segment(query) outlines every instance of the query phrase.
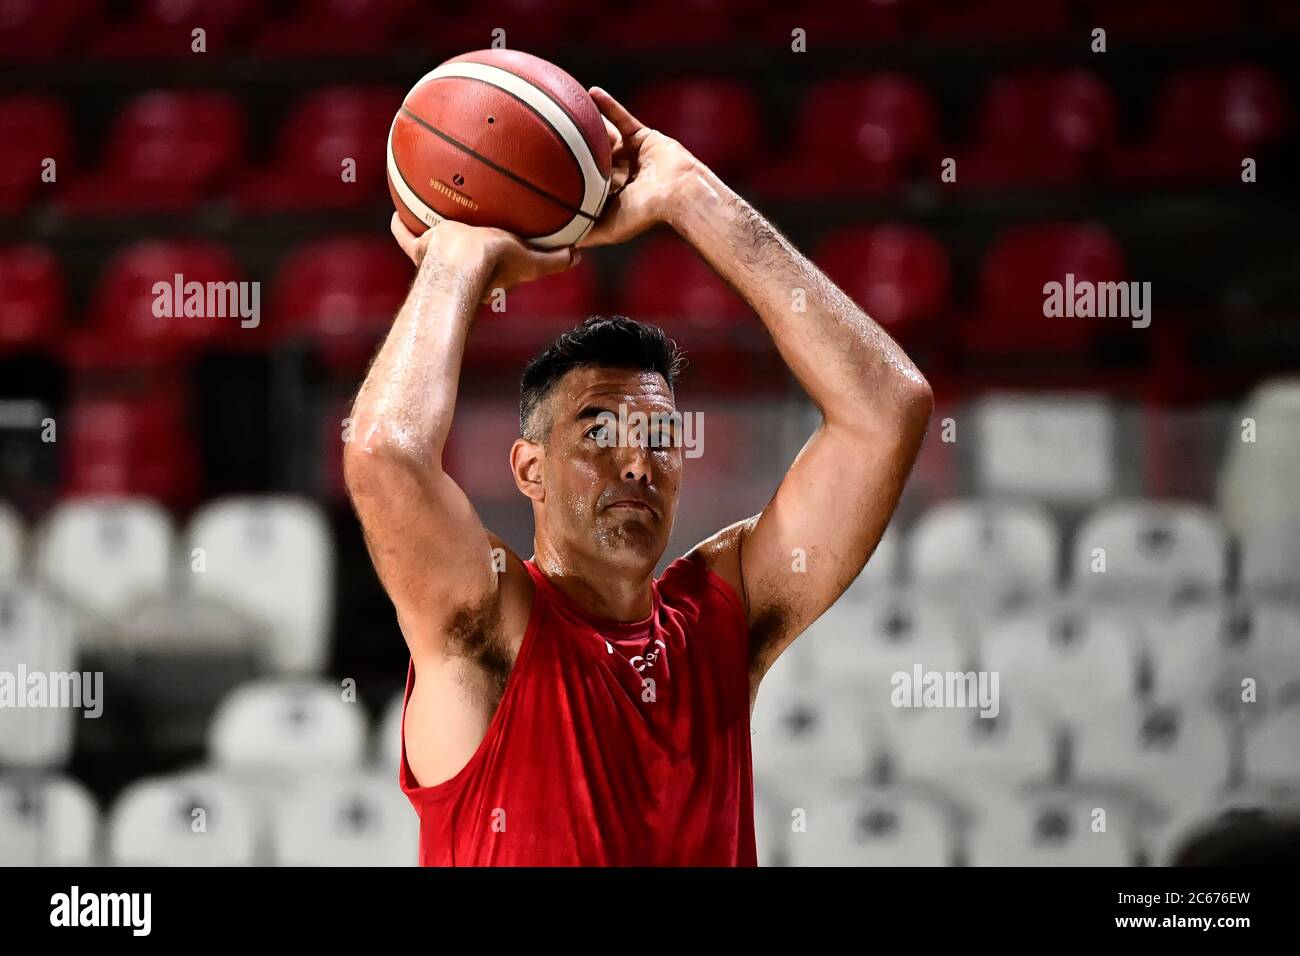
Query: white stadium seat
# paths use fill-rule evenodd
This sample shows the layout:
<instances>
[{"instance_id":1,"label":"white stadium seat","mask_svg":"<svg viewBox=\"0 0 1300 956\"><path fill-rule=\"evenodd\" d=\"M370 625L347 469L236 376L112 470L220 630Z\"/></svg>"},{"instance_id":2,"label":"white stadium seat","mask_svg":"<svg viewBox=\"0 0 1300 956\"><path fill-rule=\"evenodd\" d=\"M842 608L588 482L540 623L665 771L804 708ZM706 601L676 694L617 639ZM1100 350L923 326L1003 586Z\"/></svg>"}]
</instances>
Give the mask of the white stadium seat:
<instances>
[{"instance_id":1,"label":"white stadium seat","mask_svg":"<svg viewBox=\"0 0 1300 956\"><path fill-rule=\"evenodd\" d=\"M334 553L329 528L318 506L305 500L286 497L222 499L201 509L190 522L186 539L186 567L203 567L188 577L196 594L221 600L265 624L268 630L266 665L279 673L319 673L327 662L328 630L332 606Z\"/></svg>"},{"instance_id":2,"label":"white stadium seat","mask_svg":"<svg viewBox=\"0 0 1300 956\"><path fill-rule=\"evenodd\" d=\"M100 617L111 618L130 608L138 599L168 591L175 531L169 514L156 504L143 499L127 498L123 499L79 499L59 505L48 516L38 532L36 564L39 580L79 609Z\"/></svg>"},{"instance_id":3,"label":"white stadium seat","mask_svg":"<svg viewBox=\"0 0 1300 956\"><path fill-rule=\"evenodd\" d=\"M910 675L918 663L926 670L964 670L969 656L961 641L953 610L911 592L889 591L862 605L842 608L838 605L818 620L798 641L804 643L813 672L818 679L856 686L873 711L889 708L892 676L900 670Z\"/></svg>"},{"instance_id":4,"label":"white stadium seat","mask_svg":"<svg viewBox=\"0 0 1300 956\"><path fill-rule=\"evenodd\" d=\"M101 692L103 687L84 687L84 676L76 671L76 651L71 622L65 608L38 589L11 583L0 587L0 673L14 699L5 701L0 713L0 765L35 767L57 767L67 762L73 748L75 722L105 702L90 700L92 694Z\"/></svg>"},{"instance_id":5,"label":"white stadium seat","mask_svg":"<svg viewBox=\"0 0 1300 956\"><path fill-rule=\"evenodd\" d=\"M981 668L999 674L999 689L1014 699L1026 701L1059 722L1086 725L1093 716L1136 699L1141 658L1140 635L1133 623L1121 616L1103 612L1061 608L1031 610L998 620L982 638Z\"/></svg>"},{"instance_id":6,"label":"white stadium seat","mask_svg":"<svg viewBox=\"0 0 1300 956\"><path fill-rule=\"evenodd\" d=\"M762 866L783 866L788 864L788 836L790 825L788 819L782 815L780 807L767 797L765 789L756 783L755 788L755 832L758 863Z\"/></svg>"},{"instance_id":7,"label":"white stadium seat","mask_svg":"<svg viewBox=\"0 0 1300 956\"><path fill-rule=\"evenodd\" d=\"M1054 590L1060 559L1060 537L1048 511L1038 504L968 499L942 503L920 517L908 536L908 560L911 582L926 593L956 601L1000 602L1012 597L1033 598Z\"/></svg>"},{"instance_id":8,"label":"white stadium seat","mask_svg":"<svg viewBox=\"0 0 1300 956\"><path fill-rule=\"evenodd\" d=\"M781 799L803 800L810 787L818 787L828 779L865 779L880 742L874 739L862 703L853 693L827 685L815 683L773 689L759 688L752 719L752 751L755 776L764 780Z\"/></svg>"},{"instance_id":9,"label":"white stadium seat","mask_svg":"<svg viewBox=\"0 0 1300 956\"><path fill-rule=\"evenodd\" d=\"M305 778L277 800L274 813L274 859L279 866L413 866L418 863L419 819L393 776L320 775Z\"/></svg>"},{"instance_id":10,"label":"white stadium seat","mask_svg":"<svg viewBox=\"0 0 1300 956\"><path fill-rule=\"evenodd\" d=\"M1191 806L1202 805L1221 792L1228 782L1230 751L1227 729L1219 714L1205 706L1186 704L1164 704L1156 706L1117 707L1107 713L1099 713L1077 736L1074 749L1075 775L1089 781L1119 781L1134 787L1145 796L1156 799L1170 812L1180 812Z\"/></svg>"},{"instance_id":11,"label":"white stadium seat","mask_svg":"<svg viewBox=\"0 0 1300 956\"><path fill-rule=\"evenodd\" d=\"M1211 602L1148 610L1139 616L1145 646L1148 650L1151 666L1151 691L1156 699L1205 704L1214 702L1214 691L1220 680L1218 669L1222 654L1221 643L1225 604Z\"/></svg>"},{"instance_id":12,"label":"white stadium seat","mask_svg":"<svg viewBox=\"0 0 1300 956\"><path fill-rule=\"evenodd\" d=\"M1062 505L1088 504L1112 495L1115 485L1114 422L1111 406L1103 396L1065 394L1024 396L1003 394L980 399L972 408L976 429L974 448L975 485L983 496L1027 496Z\"/></svg>"},{"instance_id":13,"label":"white stadium seat","mask_svg":"<svg viewBox=\"0 0 1300 956\"><path fill-rule=\"evenodd\" d=\"M65 777L23 777L15 776L0 777L0 866L96 866L99 811L92 796L77 782Z\"/></svg>"},{"instance_id":14,"label":"white stadium seat","mask_svg":"<svg viewBox=\"0 0 1300 956\"><path fill-rule=\"evenodd\" d=\"M1241 562L1240 577L1241 589L1246 593L1268 596L1295 602L1300 596L1300 523L1285 523L1280 519L1275 523L1256 527L1241 536Z\"/></svg>"},{"instance_id":15,"label":"white stadium seat","mask_svg":"<svg viewBox=\"0 0 1300 956\"><path fill-rule=\"evenodd\" d=\"M951 827L946 814L932 802L902 790L859 787L846 788L807 805L803 829L793 829L788 838L791 864L797 866L865 866L898 867L946 866L953 861Z\"/></svg>"},{"instance_id":16,"label":"white stadium seat","mask_svg":"<svg viewBox=\"0 0 1300 956\"><path fill-rule=\"evenodd\" d=\"M1258 388L1229 425L1226 458L1219 477L1218 503L1225 522L1242 544L1241 583L1252 592L1300 597L1300 459L1295 450L1300 447L1300 377L1270 381Z\"/></svg>"},{"instance_id":17,"label":"white stadium seat","mask_svg":"<svg viewBox=\"0 0 1300 956\"><path fill-rule=\"evenodd\" d=\"M401 763L402 729L402 720L404 697L404 692L399 692L386 705L377 728L374 749L381 772L396 774Z\"/></svg>"},{"instance_id":18,"label":"white stadium seat","mask_svg":"<svg viewBox=\"0 0 1300 956\"><path fill-rule=\"evenodd\" d=\"M936 708L919 711L915 719L890 723L899 732L893 747L903 779L937 781L974 803L982 803L989 795L1021 783L1044 782L1051 777L1056 763L1057 737L1048 721L1029 704L1013 700L1010 694L999 693L998 712L995 717L981 717L975 709Z\"/></svg>"},{"instance_id":19,"label":"white stadium seat","mask_svg":"<svg viewBox=\"0 0 1300 956\"><path fill-rule=\"evenodd\" d=\"M1249 777L1256 781L1283 784L1300 790L1300 705L1294 704L1288 707L1277 709L1249 733L1246 739L1246 770Z\"/></svg>"},{"instance_id":20,"label":"white stadium seat","mask_svg":"<svg viewBox=\"0 0 1300 956\"><path fill-rule=\"evenodd\" d=\"M109 817L109 858L117 866L248 866L257 863L257 827L255 811L243 790L236 783L205 774L186 774L143 779L128 787L116 800Z\"/></svg>"},{"instance_id":21,"label":"white stadium seat","mask_svg":"<svg viewBox=\"0 0 1300 956\"><path fill-rule=\"evenodd\" d=\"M1132 501L1107 504L1097 509L1080 526L1075 536L1071 584L1084 594L1149 601L1166 601L1178 597L1212 598L1220 593L1226 580L1226 534L1212 511L1197 505L1166 502Z\"/></svg>"},{"instance_id":22,"label":"white stadium seat","mask_svg":"<svg viewBox=\"0 0 1300 956\"><path fill-rule=\"evenodd\" d=\"M25 535L21 518L16 511L4 502L0 502L0 584L19 576L22 570Z\"/></svg>"},{"instance_id":23,"label":"white stadium seat","mask_svg":"<svg viewBox=\"0 0 1300 956\"><path fill-rule=\"evenodd\" d=\"M1132 826L1129 812L1103 801L1064 791L1057 790L1024 795L1020 798L986 806L971 835L968 861L971 866L1129 866L1132 861ZM1094 829L1101 817L1095 812L1104 810L1105 831L1101 833Z\"/></svg>"},{"instance_id":24,"label":"white stadium seat","mask_svg":"<svg viewBox=\"0 0 1300 956\"><path fill-rule=\"evenodd\" d=\"M210 756L220 771L252 776L291 776L309 772L352 771L362 766L366 744L366 720L361 703L345 701L339 684L279 679L258 681L238 687L220 706L212 721L209 745Z\"/></svg>"},{"instance_id":25,"label":"white stadium seat","mask_svg":"<svg viewBox=\"0 0 1300 956\"><path fill-rule=\"evenodd\" d=\"M1230 703L1223 695L1241 696L1244 678L1253 680L1256 703L1267 704L1274 695L1281 695L1288 686L1300 683L1300 616L1293 607L1274 602L1237 599L1230 602L1181 608L1144 620L1143 625L1153 664L1153 690L1160 699L1175 701Z\"/></svg>"}]
</instances>

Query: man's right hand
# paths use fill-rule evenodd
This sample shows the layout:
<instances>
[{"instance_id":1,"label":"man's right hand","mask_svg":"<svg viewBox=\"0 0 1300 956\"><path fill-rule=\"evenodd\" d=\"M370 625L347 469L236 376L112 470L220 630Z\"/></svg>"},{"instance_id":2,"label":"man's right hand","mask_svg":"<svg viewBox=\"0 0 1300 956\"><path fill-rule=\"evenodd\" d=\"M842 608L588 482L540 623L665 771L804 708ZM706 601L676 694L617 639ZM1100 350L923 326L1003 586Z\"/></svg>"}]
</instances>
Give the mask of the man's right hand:
<instances>
[{"instance_id":1,"label":"man's right hand","mask_svg":"<svg viewBox=\"0 0 1300 956\"><path fill-rule=\"evenodd\" d=\"M470 274L481 268L489 275L482 297L486 301L496 288L506 290L521 283L566 270L580 261L581 254L572 247L556 250L540 250L529 246L515 235L497 228L471 226L451 220L444 220L417 236L410 232L395 212L391 221L391 230L399 245L419 268L427 259Z\"/></svg>"}]
</instances>

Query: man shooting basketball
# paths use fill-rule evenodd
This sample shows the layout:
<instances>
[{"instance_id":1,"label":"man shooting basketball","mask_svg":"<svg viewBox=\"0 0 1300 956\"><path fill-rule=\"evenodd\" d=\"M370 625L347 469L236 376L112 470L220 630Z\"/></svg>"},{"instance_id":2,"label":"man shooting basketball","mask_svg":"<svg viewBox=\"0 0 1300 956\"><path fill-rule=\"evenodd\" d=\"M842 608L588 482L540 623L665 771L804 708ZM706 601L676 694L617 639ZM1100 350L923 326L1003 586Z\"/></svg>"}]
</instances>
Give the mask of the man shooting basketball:
<instances>
[{"instance_id":1,"label":"man shooting basketball","mask_svg":"<svg viewBox=\"0 0 1300 956\"><path fill-rule=\"evenodd\" d=\"M682 475L682 449L671 440L611 441L609 419L621 408L663 418L674 412L675 352L659 329L625 319L594 319L561 336L526 368L521 388L520 433L509 454L516 486L533 504L534 557L522 561L482 525L466 494L441 470L465 343L481 299L498 289L569 268L576 254L535 251L505 232L445 221L416 238L394 217L396 239L418 265L417 278L357 397L344 474L377 571L393 602L410 652L401 783L421 816L420 863L427 865L755 865L749 718L759 683L774 661L854 580L883 534L920 446L933 404L928 384L897 344L764 219L673 139L643 126L607 93L592 89L614 144L614 196L583 246L624 242L659 222L670 226L746 299L768 329L782 357L823 416L762 513L724 529L653 577L669 539ZM795 548L806 553L806 571L791 571ZM791 308L795 288L804 289L805 310Z\"/></svg>"}]
</instances>

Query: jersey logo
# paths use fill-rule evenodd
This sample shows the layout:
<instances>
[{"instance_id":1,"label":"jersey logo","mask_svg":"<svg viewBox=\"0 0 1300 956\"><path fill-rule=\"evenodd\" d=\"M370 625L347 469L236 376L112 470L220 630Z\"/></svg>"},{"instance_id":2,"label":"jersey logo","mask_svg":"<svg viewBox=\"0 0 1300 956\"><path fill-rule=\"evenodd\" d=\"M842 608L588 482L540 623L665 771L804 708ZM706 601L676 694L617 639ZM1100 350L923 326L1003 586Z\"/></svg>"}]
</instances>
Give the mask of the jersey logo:
<instances>
[{"instance_id":1,"label":"jersey logo","mask_svg":"<svg viewBox=\"0 0 1300 956\"><path fill-rule=\"evenodd\" d=\"M648 668L653 666L662 651L666 651L666 645L661 639L657 639L653 642L658 646L654 649L651 649L645 656L637 655L631 658L629 662L638 672L642 672Z\"/></svg>"}]
</instances>

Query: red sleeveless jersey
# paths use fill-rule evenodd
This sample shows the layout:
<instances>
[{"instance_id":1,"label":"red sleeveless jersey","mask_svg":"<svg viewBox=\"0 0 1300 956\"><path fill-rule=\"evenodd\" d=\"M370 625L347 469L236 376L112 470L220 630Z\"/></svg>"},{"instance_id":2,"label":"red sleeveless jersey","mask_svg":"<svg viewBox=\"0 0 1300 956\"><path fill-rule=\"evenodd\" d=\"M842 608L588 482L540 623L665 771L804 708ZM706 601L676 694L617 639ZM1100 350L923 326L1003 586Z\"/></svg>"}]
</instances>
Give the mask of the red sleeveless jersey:
<instances>
[{"instance_id":1,"label":"red sleeveless jersey","mask_svg":"<svg viewBox=\"0 0 1300 956\"><path fill-rule=\"evenodd\" d=\"M701 562L679 558L654 584L651 616L636 624L608 621L587 613L552 584L530 560L524 563L536 586L533 606L520 650L484 739L463 769L447 782L420 788L407 762L404 732L399 783L420 816L420 865L639 865L756 866L746 617L736 591ZM408 702L416 674L409 669L405 696Z\"/></svg>"}]
</instances>

